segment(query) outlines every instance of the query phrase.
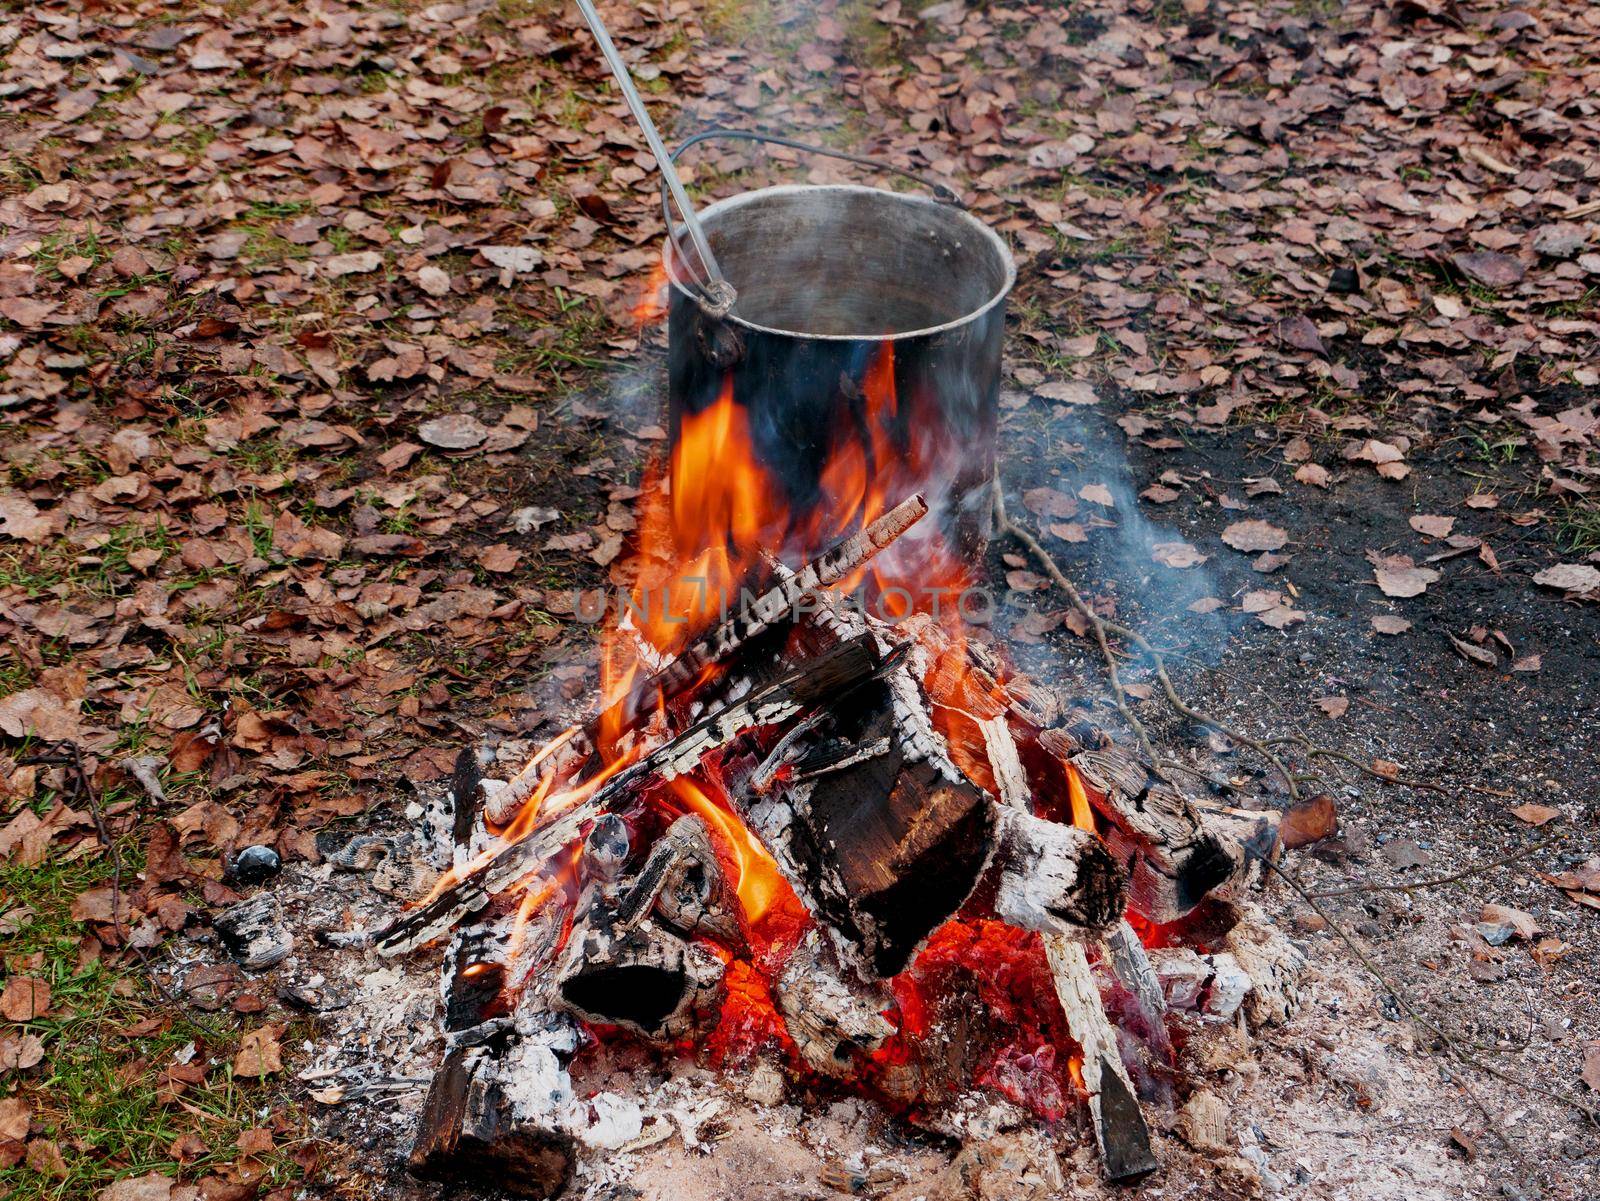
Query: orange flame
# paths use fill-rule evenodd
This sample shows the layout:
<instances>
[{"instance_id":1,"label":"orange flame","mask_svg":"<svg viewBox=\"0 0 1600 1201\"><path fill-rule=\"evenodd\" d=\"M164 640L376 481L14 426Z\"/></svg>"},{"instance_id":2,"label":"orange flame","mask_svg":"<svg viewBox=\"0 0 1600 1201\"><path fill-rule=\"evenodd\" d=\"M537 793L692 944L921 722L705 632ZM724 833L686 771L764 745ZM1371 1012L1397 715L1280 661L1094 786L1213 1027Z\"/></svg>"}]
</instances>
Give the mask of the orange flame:
<instances>
[{"instance_id":1,"label":"orange flame","mask_svg":"<svg viewBox=\"0 0 1600 1201\"><path fill-rule=\"evenodd\" d=\"M733 882L747 925L757 924L784 894L790 892L789 886L771 856L760 842L728 807L726 796L715 802L698 784L686 777L677 777L669 786L673 795L707 823L730 863L729 880Z\"/></svg>"}]
</instances>

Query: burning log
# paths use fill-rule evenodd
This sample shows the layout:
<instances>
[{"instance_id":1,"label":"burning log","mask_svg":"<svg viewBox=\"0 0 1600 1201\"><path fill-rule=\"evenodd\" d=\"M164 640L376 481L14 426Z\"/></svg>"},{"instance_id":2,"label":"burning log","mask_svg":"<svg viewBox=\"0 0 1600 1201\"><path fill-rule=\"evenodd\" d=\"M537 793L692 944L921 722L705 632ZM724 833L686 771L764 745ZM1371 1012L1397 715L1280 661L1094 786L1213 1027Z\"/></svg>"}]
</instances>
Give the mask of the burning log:
<instances>
[{"instance_id":1,"label":"burning log","mask_svg":"<svg viewBox=\"0 0 1600 1201\"><path fill-rule=\"evenodd\" d=\"M998 884L994 906L997 915L1009 924L1022 929L1079 937L1103 930L1121 917L1125 894L1126 875L1094 834L1077 828L1040 818L1009 802L999 811L996 855Z\"/></svg>"},{"instance_id":2,"label":"burning log","mask_svg":"<svg viewBox=\"0 0 1600 1201\"><path fill-rule=\"evenodd\" d=\"M1110 1022L1081 939L1051 927L1041 934L1056 992L1071 1033L1083 1050L1082 1075L1089 1097L1092 1122L1108 1179L1123 1180L1142 1176L1157 1168L1144 1116L1122 1058L1115 1029ZM1012 736L1003 716L981 723L1000 798L1009 809L1024 815L1033 797ZM1099 842L1086 831L1078 831L1093 841Z\"/></svg>"},{"instance_id":3,"label":"burning log","mask_svg":"<svg viewBox=\"0 0 1600 1201\"><path fill-rule=\"evenodd\" d=\"M1091 1116L1107 1177L1115 1181L1141 1177L1157 1167L1145 1119L1120 1055L1115 1029L1109 1021L1082 942L1057 933L1042 934L1056 991L1074 1038L1083 1049L1082 1074L1090 1102Z\"/></svg>"},{"instance_id":4,"label":"burning log","mask_svg":"<svg viewBox=\"0 0 1600 1201\"><path fill-rule=\"evenodd\" d=\"M854 573L928 513L927 501L920 494L912 496L808 563L797 572L787 574L753 602L694 641L661 671L634 684L627 693L584 727L592 745L601 730L629 730L638 719L643 705L656 701L663 704L697 681L707 669L724 661L753 638L792 615L803 597L827 588Z\"/></svg>"},{"instance_id":5,"label":"burning log","mask_svg":"<svg viewBox=\"0 0 1600 1201\"><path fill-rule=\"evenodd\" d=\"M481 909L493 895L533 872L579 838L585 826L602 813L632 799L639 790L692 770L704 755L752 728L780 723L814 706L834 701L895 665L895 655L880 661L871 641L859 639L833 648L794 672L725 706L690 727L612 777L585 798L575 801L524 837L478 862L430 901L402 915L370 936L372 945L383 955L401 955L448 932L463 918Z\"/></svg>"},{"instance_id":6,"label":"burning log","mask_svg":"<svg viewBox=\"0 0 1600 1201\"><path fill-rule=\"evenodd\" d=\"M562 1191L571 1175L574 1145L570 1137L522 1119L502 1079L502 1052L498 1048L480 1046L451 1051L435 1077L426 1099L407 1166L418 1177L453 1184L467 1183L525 1198L550 1198Z\"/></svg>"},{"instance_id":7,"label":"burning log","mask_svg":"<svg viewBox=\"0 0 1600 1201\"><path fill-rule=\"evenodd\" d=\"M1135 757L1112 745L1080 749L1072 738L1058 731L1044 731L1039 744L1079 773L1088 787L1088 799L1106 823L1101 833L1114 855L1130 869L1130 901L1134 909L1156 923L1168 923L1187 915L1214 891L1236 885L1250 876L1257 858L1272 856L1277 842L1276 824L1266 813L1252 826L1203 819L1180 793L1156 779Z\"/></svg>"},{"instance_id":8,"label":"burning log","mask_svg":"<svg viewBox=\"0 0 1600 1201\"><path fill-rule=\"evenodd\" d=\"M408 1161L409 1171L423 1179L476 1183L520 1197L548 1198L562 1191L571 1175L574 1141L559 1128L552 1099L547 1113L536 1113L516 1101L505 1072L520 1033L504 1020L505 968L495 957L500 950L492 927L482 926L459 933L448 956L444 991L445 1027L449 1041L446 1056L430 1085ZM480 761L471 747L458 755L452 789L455 809L452 837L458 851L470 843L476 823ZM565 1077L551 1052L549 1066L560 1081Z\"/></svg>"},{"instance_id":9,"label":"burning log","mask_svg":"<svg viewBox=\"0 0 1600 1201\"><path fill-rule=\"evenodd\" d=\"M676 819L654 846L632 889L623 899L616 914L616 926L626 930L653 911L666 926L687 938L706 937L731 950L745 942L738 915L736 897L721 869L705 823L697 814L686 814Z\"/></svg>"},{"instance_id":10,"label":"burning log","mask_svg":"<svg viewBox=\"0 0 1600 1201\"><path fill-rule=\"evenodd\" d=\"M877 1051L896 1028L883 1015L893 1002L889 995L864 984L838 962L827 941L813 929L797 946L773 986L773 997L802 1058L813 1070L828 1076L849 1076L859 1067L859 1057Z\"/></svg>"},{"instance_id":11,"label":"burning log","mask_svg":"<svg viewBox=\"0 0 1600 1201\"><path fill-rule=\"evenodd\" d=\"M585 1021L626 1028L654 1041L673 1041L687 1037L714 1020L722 997L723 962L702 944L687 942L650 919L620 933L602 918L572 936L555 983L560 1006Z\"/></svg>"}]
</instances>

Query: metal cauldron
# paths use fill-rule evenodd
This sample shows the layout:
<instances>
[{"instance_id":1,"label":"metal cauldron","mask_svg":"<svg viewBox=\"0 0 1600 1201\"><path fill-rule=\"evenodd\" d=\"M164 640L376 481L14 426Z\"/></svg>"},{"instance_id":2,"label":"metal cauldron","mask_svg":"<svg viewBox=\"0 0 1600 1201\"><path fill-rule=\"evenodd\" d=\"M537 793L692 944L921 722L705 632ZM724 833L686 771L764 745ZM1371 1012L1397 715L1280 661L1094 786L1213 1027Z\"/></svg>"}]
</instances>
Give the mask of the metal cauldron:
<instances>
[{"instance_id":1,"label":"metal cauldron","mask_svg":"<svg viewBox=\"0 0 1600 1201\"><path fill-rule=\"evenodd\" d=\"M946 197L942 199L854 185L778 186L742 193L699 210L699 219L724 275L738 292L732 311L723 312L702 286L680 224L669 219L665 258L669 287L669 435L676 440L684 415L699 413L719 399L730 376L733 398L746 409L757 456L784 492L789 511L799 518L840 498L827 496L822 469L843 438L858 437L877 460L867 466L894 504L913 491L925 491L944 535L964 554L976 554L989 530L1005 303L1015 279L1015 266L1003 239L959 205L949 190L912 176ZM866 430L866 375L892 359L895 402L886 438ZM694 137L678 151L710 136L778 142L908 175L887 165L766 135L717 130Z\"/></svg>"}]
</instances>

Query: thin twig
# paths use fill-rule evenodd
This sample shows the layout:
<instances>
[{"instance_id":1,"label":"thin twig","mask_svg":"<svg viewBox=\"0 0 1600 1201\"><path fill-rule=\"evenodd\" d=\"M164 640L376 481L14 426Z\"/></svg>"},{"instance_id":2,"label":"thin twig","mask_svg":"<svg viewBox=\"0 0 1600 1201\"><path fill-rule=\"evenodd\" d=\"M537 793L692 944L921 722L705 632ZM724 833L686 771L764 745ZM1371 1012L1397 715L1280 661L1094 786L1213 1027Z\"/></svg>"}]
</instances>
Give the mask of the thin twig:
<instances>
[{"instance_id":1,"label":"thin twig","mask_svg":"<svg viewBox=\"0 0 1600 1201\"><path fill-rule=\"evenodd\" d=\"M1251 749L1268 762L1285 782L1291 800L1299 800L1300 791L1295 777L1267 743L1240 732L1213 715L1194 708L1180 697L1168 672L1162 655L1141 633L1117 622L1105 620L1093 611L1068 576L1033 534L1008 517L998 473L993 485L993 504L997 530L1017 540L1031 553L1090 626L1108 669L1117 709L1134 732L1153 767L1163 775L1166 767L1157 754L1144 726L1132 712L1108 638L1113 635L1134 644L1150 659L1169 705L1181 715L1201 725L1215 729L1237 743Z\"/></svg>"},{"instance_id":2,"label":"thin twig","mask_svg":"<svg viewBox=\"0 0 1600 1201\"><path fill-rule=\"evenodd\" d=\"M1525 1091L1543 1096L1574 1108L1592 1123L1600 1127L1600 1112L1574 1094L1528 1081L1491 1065L1466 1052L1458 1042L1431 1019L1424 1015L1402 990L1389 979L1382 969L1372 958L1319 903L1317 897L1304 887L1297 877L1280 864L1258 856L1263 864L1285 881L1355 956L1372 977L1413 1021L1435 1036L1452 1057L1463 1064ZM1515 1152L1491 1121L1491 1127L1507 1148ZM1482 1110L1482 1103L1468 1090L1469 1095Z\"/></svg>"},{"instance_id":3,"label":"thin twig","mask_svg":"<svg viewBox=\"0 0 1600 1201\"><path fill-rule=\"evenodd\" d=\"M20 764L61 766L67 775L70 804L82 802L87 805L97 838L110 857L112 870L112 924L114 933L122 946L132 951L144 966L151 985L169 1004L177 999L157 977L152 963L142 948L133 944L121 918L123 865L119 845L111 833L99 798L83 766L81 748L69 738L48 744L46 750L20 760Z\"/></svg>"},{"instance_id":4,"label":"thin twig","mask_svg":"<svg viewBox=\"0 0 1600 1201\"><path fill-rule=\"evenodd\" d=\"M1472 864L1450 875L1416 882L1373 883L1345 888L1315 892L1309 895L1319 899L1324 899L1386 891L1410 893L1448 884L1518 862L1553 844L1558 838L1553 835L1497 859Z\"/></svg>"}]
</instances>

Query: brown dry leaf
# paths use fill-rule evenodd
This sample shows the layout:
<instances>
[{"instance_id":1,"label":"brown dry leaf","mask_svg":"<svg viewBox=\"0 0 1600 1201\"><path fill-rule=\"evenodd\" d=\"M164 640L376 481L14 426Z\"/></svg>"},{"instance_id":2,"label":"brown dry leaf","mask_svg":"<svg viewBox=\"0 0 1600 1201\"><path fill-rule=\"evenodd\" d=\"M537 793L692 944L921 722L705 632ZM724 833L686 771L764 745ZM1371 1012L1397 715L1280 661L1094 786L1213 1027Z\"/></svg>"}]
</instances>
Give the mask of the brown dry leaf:
<instances>
[{"instance_id":1,"label":"brown dry leaf","mask_svg":"<svg viewBox=\"0 0 1600 1201\"><path fill-rule=\"evenodd\" d=\"M1433 583L1441 578L1441 573L1434 568L1416 566L1408 556L1388 556L1380 558L1375 566L1375 579L1381 591L1391 598L1411 598L1422 594Z\"/></svg>"},{"instance_id":2,"label":"brown dry leaf","mask_svg":"<svg viewBox=\"0 0 1600 1201\"><path fill-rule=\"evenodd\" d=\"M1154 504L1165 504L1177 500L1181 494L1178 490L1159 484L1154 484L1139 493L1140 497Z\"/></svg>"},{"instance_id":3,"label":"brown dry leaf","mask_svg":"<svg viewBox=\"0 0 1600 1201\"><path fill-rule=\"evenodd\" d=\"M1298 467L1294 474L1295 481L1307 485L1325 489L1330 486L1331 477L1327 469L1318 464L1307 462Z\"/></svg>"},{"instance_id":4,"label":"brown dry leaf","mask_svg":"<svg viewBox=\"0 0 1600 1201\"><path fill-rule=\"evenodd\" d=\"M1072 543L1082 543L1087 541L1087 531L1085 526L1076 522L1052 523L1047 528L1051 535L1065 542Z\"/></svg>"},{"instance_id":5,"label":"brown dry leaf","mask_svg":"<svg viewBox=\"0 0 1600 1201\"><path fill-rule=\"evenodd\" d=\"M1527 271L1519 260L1509 255L1488 251L1477 251L1453 255L1451 261L1463 274L1485 287L1497 290L1507 289L1523 281Z\"/></svg>"},{"instance_id":6,"label":"brown dry leaf","mask_svg":"<svg viewBox=\"0 0 1600 1201\"><path fill-rule=\"evenodd\" d=\"M97 1201L170 1201L175 1183L173 1179L156 1172L151 1172L141 1176L118 1180L97 1194Z\"/></svg>"},{"instance_id":7,"label":"brown dry leaf","mask_svg":"<svg viewBox=\"0 0 1600 1201\"><path fill-rule=\"evenodd\" d=\"M514 571L520 559L521 552L504 543L498 543L482 549L477 557L479 563L485 570L496 573L504 573Z\"/></svg>"},{"instance_id":8,"label":"brown dry leaf","mask_svg":"<svg viewBox=\"0 0 1600 1201\"><path fill-rule=\"evenodd\" d=\"M1511 671L1519 673L1538 673L1542 668L1542 653L1532 653L1514 659L1511 665Z\"/></svg>"},{"instance_id":9,"label":"brown dry leaf","mask_svg":"<svg viewBox=\"0 0 1600 1201\"><path fill-rule=\"evenodd\" d=\"M436 297L447 296L451 290L451 276L445 270L433 265L429 265L421 268L417 273L415 279L419 288L428 295Z\"/></svg>"},{"instance_id":10,"label":"brown dry leaf","mask_svg":"<svg viewBox=\"0 0 1600 1201\"><path fill-rule=\"evenodd\" d=\"M1226 602L1219 598L1213 597L1205 597L1195 601L1186 607L1189 611L1199 614L1205 614L1217 611L1219 609L1226 607Z\"/></svg>"},{"instance_id":11,"label":"brown dry leaf","mask_svg":"<svg viewBox=\"0 0 1600 1201\"><path fill-rule=\"evenodd\" d=\"M1498 660L1493 651L1484 646L1480 646L1452 635L1446 635L1453 647L1462 657L1486 667L1493 668L1498 667Z\"/></svg>"},{"instance_id":12,"label":"brown dry leaf","mask_svg":"<svg viewBox=\"0 0 1600 1201\"><path fill-rule=\"evenodd\" d=\"M36 1138L27 1145L26 1161L29 1168L37 1174L58 1179L66 1179L71 1173L55 1140Z\"/></svg>"},{"instance_id":13,"label":"brown dry leaf","mask_svg":"<svg viewBox=\"0 0 1600 1201\"><path fill-rule=\"evenodd\" d=\"M1553 807L1532 802L1527 802L1508 810L1511 814L1526 824L1536 827L1544 825L1560 817L1561 811Z\"/></svg>"},{"instance_id":14,"label":"brown dry leaf","mask_svg":"<svg viewBox=\"0 0 1600 1201\"><path fill-rule=\"evenodd\" d=\"M1582 1064L1580 1075L1583 1082L1591 1091L1600 1093L1600 1041L1586 1043L1584 1048Z\"/></svg>"},{"instance_id":15,"label":"brown dry leaf","mask_svg":"<svg viewBox=\"0 0 1600 1201\"><path fill-rule=\"evenodd\" d=\"M1399 616L1387 614L1378 614L1371 617L1371 627L1380 634L1389 635L1398 635L1412 628L1412 622Z\"/></svg>"},{"instance_id":16,"label":"brown dry leaf","mask_svg":"<svg viewBox=\"0 0 1600 1201\"><path fill-rule=\"evenodd\" d=\"M1288 531L1262 520L1252 519L1231 524L1222 531L1221 538L1229 546L1237 550L1248 553L1278 550L1288 542Z\"/></svg>"},{"instance_id":17,"label":"brown dry leaf","mask_svg":"<svg viewBox=\"0 0 1600 1201\"><path fill-rule=\"evenodd\" d=\"M1072 406L1088 406L1098 403L1098 398L1091 384L1083 381L1051 381L1038 387L1035 394L1045 399Z\"/></svg>"},{"instance_id":18,"label":"brown dry leaf","mask_svg":"<svg viewBox=\"0 0 1600 1201\"><path fill-rule=\"evenodd\" d=\"M1569 593L1587 594L1600 590L1600 569L1586 564L1562 563L1542 570L1533 576L1533 582L1541 586L1565 591Z\"/></svg>"},{"instance_id":19,"label":"brown dry leaf","mask_svg":"<svg viewBox=\"0 0 1600 1201\"><path fill-rule=\"evenodd\" d=\"M1480 492L1467 497L1463 502L1466 507L1476 509L1493 509L1499 507L1500 499L1497 494L1490 492Z\"/></svg>"},{"instance_id":20,"label":"brown dry leaf","mask_svg":"<svg viewBox=\"0 0 1600 1201\"><path fill-rule=\"evenodd\" d=\"M14 493L0 493L0 535L32 543L36 543L49 536L55 528L55 523L48 516L42 515L36 506L25 497Z\"/></svg>"},{"instance_id":21,"label":"brown dry leaf","mask_svg":"<svg viewBox=\"0 0 1600 1201\"><path fill-rule=\"evenodd\" d=\"M378 269L382 262L382 257L377 251L363 251L330 256L322 261L323 274L336 278L347 275L369 273Z\"/></svg>"},{"instance_id":22,"label":"brown dry leaf","mask_svg":"<svg viewBox=\"0 0 1600 1201\"><path fill-rule=\"evenodd\" d=\"M1078 495L1083 500L1106 507L1114 507L1115 501L1109 489L1104 484L1089 484L1079 488Z\"/></svg>"},{"instance_id":23,"label":"brown dry leaf","mask_svg":"<svg viewBox=\"0 0 1600 1201\"><path fill-rule=\"evenodd\" d=\"M1320 793L1290 807L1283 815L1279 829L1280 838L1287 849L1295 849L1323 840L1337 833L1338 829L1337 809L1333 798L1325 793Z\"/></svg>"},{"instance_id":24,"label":"brown dry leaf","mask_svg":"<svg viewBox=\"0 0 1600 1201\"><path fill-rule=\"evenodd\" d=\"M25 1140L31 1126L31 1105L21 1097L13 1096L0 1099L0 1139L17 1140Z\"/></svg>"},{"instance_id":25,"label":"brown dry leaf","mask_svg":"<svg viewBox=\"0 0 1600 1201\"><path fill-rule=\"evenodd\" d=\"M4 989L0 994L0 1016L13 1023L30 1022L46 1015L50 1009L51 989L47 981L38 978L25 976L12 976L6 982Z\"/></svg>"},{"instance_id":26,"label":"brown dry leaf","mask_svg":"<svg viewBox=\"0 0 1600 1201\"><path fill-rule=\"evenodd\" d=\"M0 1072L26 1070L38 1065L44 1059L44 1044L38 1036L29 1034L19 1036L8 1033L0 1033Z\"/></svg>"},{"instance_id":27,"label":"brown dry leaf","mask_svg":"<svg viewBox=\"0 0 1600 1201\"><path fill-rule=\"evenodd\" d=\"M1327 352L1316 327L1308 318L1302 315L1282 318L1275 327L1279 338L1294 348L1324 356Z\"/></svg>"},{"instance_id":28,"label":"brown dry leaf","mask_svg":"<svg viewBox=\"0 0 1600 1201\"><path fill-rule=\"evenodd\" d=\"M1190 544L1182 541L1155 543L1151 549L1152 557L1155 561L1169 567L1181 569L1196 567L1206 562L1209 557Z\"/></svg>"},{"instance_id":29,"label":"brown dry leaf","mask_svg":"<svg viewBox=\"0 0 1600 1201\"><path fill-rule=\"evenodd\" d=\"M418 436L427 444L449 450L467 450L481 445L489 436L490 430L473 415L462 413L455 413L431 419L422 423L418 428Z\"/></svg>"},{"instance_id":30,"label":"brown dry leaf","mask_svg":"<svg viewBox=\"0 0 1600 1201\"><path fill-rule=\"evenodd\" d=\"M1043 518L1069 518L1077 515L1079 507L1076 499L1052 487L1037 487L1023 492L1023 505L1031 512Z\"/></svg>"},{"instance_id":31,"label":"brown dry leaf","mask_svg":"<svg viewBox=\"0 0 1600 1201\"><path fill-rule=\"evenodd\" d=\"M1350 702L1347 696L1338 695L1319 698L1315 702L1327 717L1336 719L1345 715L1349 708Z\"/></svg>"},{"instance_id":32,"label":"brown dry leaf","mask_svg":"<svg viewBox=\"0 0 1600 1201\"><path fill-rule=\"evenodd\" d=\"M243 1034L233 1062L233 1071L236 1076L259 1078L282 1070L281 1048L277 1040L282 1028L270 1024Z\"/></svg>"},{"instance_id":33,"label":"brown dry leaf","mask_svg":"<svg viewBox=\"0 0 1600 1201\"><path fill-rule=\"evenodd\" d=\"M1410 527L1417 532L1429 537L1442 538L1449 536L1455 524L1455 518L1450 516L1434 515L1415 515L1409 518Z\"/></svg>"}]
</instances>

